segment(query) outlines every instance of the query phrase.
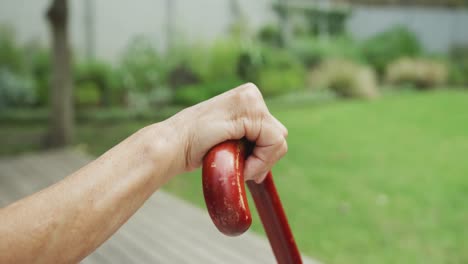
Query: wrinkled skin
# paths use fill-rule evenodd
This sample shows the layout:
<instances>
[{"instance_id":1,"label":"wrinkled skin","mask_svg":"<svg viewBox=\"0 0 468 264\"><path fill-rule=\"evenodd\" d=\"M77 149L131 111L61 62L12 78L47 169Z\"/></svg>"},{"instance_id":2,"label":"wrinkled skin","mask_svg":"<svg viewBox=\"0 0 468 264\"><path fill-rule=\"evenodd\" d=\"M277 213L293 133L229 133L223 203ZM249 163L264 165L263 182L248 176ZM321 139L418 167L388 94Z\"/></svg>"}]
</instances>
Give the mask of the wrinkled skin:
<instances>
[{"instance_id":1,"label":"wrinkled skin","mask_svg":"<svg viewBox=\"0 0 468 264\"><path fill-rule=\"evenodd\" d=\"M0 210L0 263L77 263L92 252L105 241L138 210L151 195L172 177L200 166L207 151L217 144L227 140L245 138L257 144L245 163L244 174L246 180L262 181L270 169L287 151L286 137L287 129L270 114L257 87L252 84L245 84L197 105L186 109L166 120L143 128L120 143L89 164L48 188L22 199Z\"/></svg>"}]
</instances>

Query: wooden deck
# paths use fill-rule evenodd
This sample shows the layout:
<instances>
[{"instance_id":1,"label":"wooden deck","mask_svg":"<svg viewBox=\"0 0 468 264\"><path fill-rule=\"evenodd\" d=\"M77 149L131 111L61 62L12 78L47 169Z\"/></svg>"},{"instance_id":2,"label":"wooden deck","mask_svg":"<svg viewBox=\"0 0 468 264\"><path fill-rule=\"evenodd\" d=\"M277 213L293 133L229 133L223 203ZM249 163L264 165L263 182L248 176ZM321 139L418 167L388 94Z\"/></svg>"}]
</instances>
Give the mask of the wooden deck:
<instances>
[{"instance_id":1,"label":"wooden deck","mask_svg":"<svg viewBox=\"0 0 468 264\"><path fill-rule=\"evenodd\" d=\"M82 262L85 263L227 263L276 263L267 240L250 232L239 237L233 238L224 236L215 229L206 211L195 207L163 191L157 191L144 205L116 234ZM71 150L62 150L36 154L28 154L16 157L0 159L0 208L27 195L46 187L58 181L73 171L88 163L92 158L80 152ZM307 257L304 263L317 263Z\"/></svg>"}]
</instances>

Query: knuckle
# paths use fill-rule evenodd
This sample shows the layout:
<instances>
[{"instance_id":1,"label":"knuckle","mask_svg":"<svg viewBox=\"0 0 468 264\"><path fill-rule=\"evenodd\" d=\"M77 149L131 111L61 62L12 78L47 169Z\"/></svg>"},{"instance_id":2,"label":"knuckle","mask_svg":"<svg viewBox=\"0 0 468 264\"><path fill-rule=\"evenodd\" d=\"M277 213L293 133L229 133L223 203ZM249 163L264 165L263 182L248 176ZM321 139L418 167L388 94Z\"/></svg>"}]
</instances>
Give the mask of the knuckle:
<instances>
[{"instance_id":1,"label":"knuckle","mask_svg":"<svg viewBox=\"0 0 468 264\"><path fill-rule=\"evenodd\" d=\"M248 83L243 85L242 85L239 90L240 94L240 99L244 102L250 102L248 103L255 102L261 100L262 100L261 92L260 91L256 85L252 83Z\"/></svg>"},{"instance_id":2,"label":"knuckle","mask_svg":"<svg viewBox=\"0 0 468 264\"><path fill-rule=\"evenodd\" d=\"M275 158L275 162L279 161L281 158L285 156L288 150L288 148L287 144L285 140L282 141L282 142L278 144L278 147L275 153L276 153Z\"/></svg>"}]
</instances>

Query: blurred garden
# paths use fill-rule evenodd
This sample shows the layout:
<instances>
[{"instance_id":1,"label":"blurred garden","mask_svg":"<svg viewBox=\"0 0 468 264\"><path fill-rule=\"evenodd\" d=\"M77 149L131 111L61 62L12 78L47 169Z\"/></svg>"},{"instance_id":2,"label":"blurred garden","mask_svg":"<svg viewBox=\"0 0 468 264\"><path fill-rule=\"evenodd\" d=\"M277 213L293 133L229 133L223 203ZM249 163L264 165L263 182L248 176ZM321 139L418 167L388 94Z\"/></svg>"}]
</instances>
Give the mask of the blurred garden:
<instances>
[{"instance_id":1,"label":"blurred garden","mask_svg":"<svg viewBox=\"0 0 468 264\"><path fill-rule=\"evenodd\" d=\"M73 86L74 136L70 145L98 156L143 126L165 119L184 108L210 98L246 82L253 82L260 88L271 112L289 128L289 153L274 169L277 184L300 249L307 254L327 263L468 263L468 212L466 208L468 197L468 46L455 46L445 53L428 52L414 33L405 26L395 25L364 40L355 39L346 29L345 22L352 10L347 8L328 8L292 7L276 4L272 6L279 20L287 13L296 17L286 33L281 23L266 24L254 32L242 17L228 28L225 35L212 41L184 42L182 34L172 47L164 52L156 48L148 38L142 35L133 38L115 61L74 55L71 70ZM0 28L0 156L45 149L51 109L50 89L53 54L50 48L38 42L18 40L14 28L4 23ZM166 189L191 202L203 207L200 170L185 176L177 177L168 184ZM254 219L254 230L262 232L258 217ZM325 35L320 28L324 22L328 27Z\"/></svg>"}]
</instances>

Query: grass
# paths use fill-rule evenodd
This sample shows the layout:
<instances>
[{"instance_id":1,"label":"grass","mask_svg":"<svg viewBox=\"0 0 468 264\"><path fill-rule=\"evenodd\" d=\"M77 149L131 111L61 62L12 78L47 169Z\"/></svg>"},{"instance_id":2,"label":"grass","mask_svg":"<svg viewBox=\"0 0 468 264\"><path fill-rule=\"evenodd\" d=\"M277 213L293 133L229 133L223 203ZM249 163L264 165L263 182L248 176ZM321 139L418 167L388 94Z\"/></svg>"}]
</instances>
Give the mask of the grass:
<instances>
[{"instance_id":1,"label":"grass","mask_svg":"<svg viewBox=\"0 0 468 264\"><path fill-rule=\"evenodd\" d=\"M468 263L468 257L468 157L468 92L442 90L425 93L408 92L390 95L373 102L361 101L344 101L313 104L306 103L282 105L277 102L272 104L271 110L289 129L289 153L274 169L275 180L300 248L303 252L326 263ZM146 123L141 121L118 124L85 124L78 127L77 142L85 144L92 153L99 154ZM196 171L175 178L164 188L204 208L200 172ZM44 128L38 125L26 128L17 125L0 127L0 136L5 154L11 146L24 144L23 149L34 147L35 141L23 138L42 132ZM253 229L258 232L264 232L255 214Z\"/></svg>"}]
</instances>

